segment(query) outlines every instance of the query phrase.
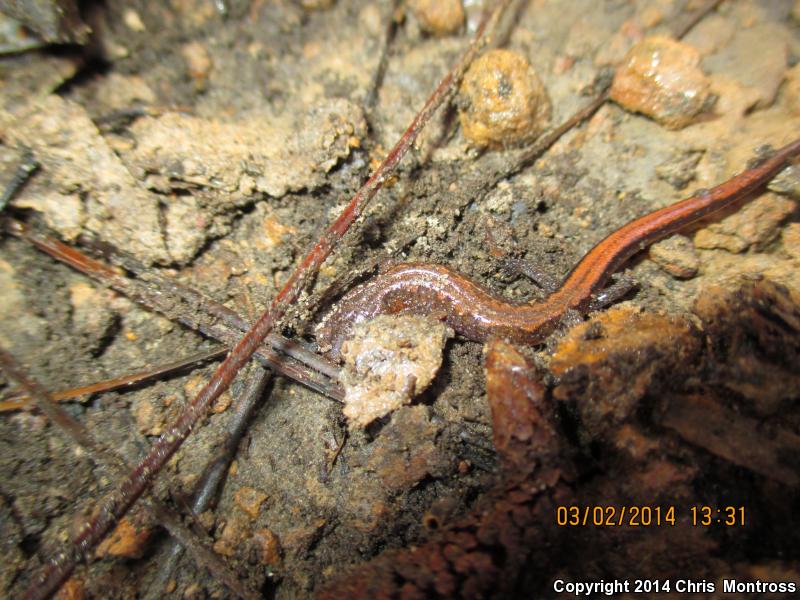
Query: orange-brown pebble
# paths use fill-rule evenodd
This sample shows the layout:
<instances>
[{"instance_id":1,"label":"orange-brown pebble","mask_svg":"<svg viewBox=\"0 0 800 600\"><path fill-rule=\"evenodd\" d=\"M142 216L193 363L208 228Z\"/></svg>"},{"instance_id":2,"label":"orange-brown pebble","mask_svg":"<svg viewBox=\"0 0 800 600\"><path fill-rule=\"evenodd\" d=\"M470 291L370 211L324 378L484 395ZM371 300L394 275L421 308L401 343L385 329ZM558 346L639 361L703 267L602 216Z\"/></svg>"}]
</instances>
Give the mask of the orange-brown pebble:
<instances>
[{"instance_id":1,"label":"orange-brown pebble","mask_svg":"<svg viewBox=\"0 0 800 600\"><path fill-rule=\"evenodd\" d=\"M411 0L409 7L419 23L422 30L435 36L444 36L458 32L463 25L465 18L465 12L461 0Z\"/></svg>"},{"instance_id":2,"label":"orange-brown pebble","mask_svg":"<svg viewBox=\"0 0 800 600\"><path fill-rule=\"evenodd\" d=\"M72 577L64 583L54 597L54 600L82 600L86 597L85 586L82 580Z\"/></svg>"},{"instance_id":3,"label":"orange-brown pebble","mask_svg":"<svg viewBox=\"0 0 800 600\"><path fill-rule=\"evenodd\" d=\"M197 89L203 89L205 86L212 67L212 61L205 45L199 42L191 42L181 47L181 53L187 65L187 69L188 73L193 80Z\"/></svg>"},{"instance_id":4,"label":"orange-brown pebble","mask_svg":"<svg viewBox=\"0 0 800 600\"><path fill-rule=\"evenodd\" d=\"M674 235L651 246L649 250L649 257L664 270L672 276L681 279L693 278L697 273L699 266L699 259L696 251L690 239L681 235Z\"/></svg>"},{"instance_id":5,"label":"orange-brown pebble","mask_svg":"<svg viewBox=\"0 0 800 600\"><path fill-rule=\"evenodd\" d=\"M464 136L473 145L479 147L505 147L534 139L548 124L551 112L550 100L538 76L525 57L517 52L503 49L495 49L487 52L475 61L465 75L460 88L460 120Z\"/></svg>"},{"instance_id":6,"label":"orange-brown pebble","mask_svg":"<svg viewBox=\"0 0 800 600\"><path fill-rule=\"evenodd\" d=\"M611 90L611 98L628 111L641 113L654 119L670 129L681 129L690 123L706 107L710 94L709 80L700 68L700 54L695 48L665 36L654 36L642 40L629 51L622 65L617 69Z\"/></svg>"},{"instance_id":7,"label":"orange-brown pebble","mask_svg":"<svg viewBox=\"0 0 800 600\"><path fill-rule=\"evenodd\" d=\"M134 521L129 517L124 517L113 531L98 547L96 553L98 557L112 557L139 558L143 555L152 532L151 528Z\"/></svg>"},{"instance_id":8,"label":"orange-brown pebble","mask_svg":"<svg viewBox=\"0 0 800 600\"><path fill-rule=\"evenodd\" d=\"M218 534L218 538L213 545L213 550L218 554L229 557L234 556L239 548L245 541L248 536L249 524L241 517L235 516L224 524L222 531Z\"/></svg>"},{"instance_id":9,"label":"orange-brown pebble","mask_svg":"<svg viewBox=\"0 0 800 600\"><path fill-rule=\"evenodd\" d=\"M282 550L279 537L269 529L263 528L255 531L253 535L253 540L258 550L259 561L264 565L277 566L281 563Z\"/></svg>"},{"instance_id":10,"label":"orange-brown pebble","mask_svg":"<svg viewBox=\"0 0 800 600\"><path fill-rule=\"evenodd\" d=\"M241 487L236 492L234 496L234 500L238 507L252 519L256 519L260 515L262 505L266 500L268 495L262 491L249 487Z\"/></svg>"}]
</instances>

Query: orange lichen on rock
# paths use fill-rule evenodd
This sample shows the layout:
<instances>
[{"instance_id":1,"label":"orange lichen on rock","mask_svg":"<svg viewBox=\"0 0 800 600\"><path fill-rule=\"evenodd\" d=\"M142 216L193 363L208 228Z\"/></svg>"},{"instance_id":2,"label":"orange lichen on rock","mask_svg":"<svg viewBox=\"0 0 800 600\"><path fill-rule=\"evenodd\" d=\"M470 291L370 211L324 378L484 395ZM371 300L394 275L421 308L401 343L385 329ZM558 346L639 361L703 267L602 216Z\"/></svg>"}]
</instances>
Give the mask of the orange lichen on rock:
<instances>
[{"instance_id":1,"label":"orange lichen on rock","mask_svg":"<svg viewBox=\"0 0 800 600\"><path fill-rule=\"evenodd\" d=\"M464 136L470 143L478 147L502 147L522 143L537 137L548 124L551 112L551 105L545 89L538 76L525 57L517 52L503 49L495 49L487 52L475 61L465 75L460 88L460 120Z\"/></svg>"},{"instance_id":2,"label":"orange lichen on rock","mask_svg":"<svg viewBox=\"0 0 800 600\"><path fill-rule=\"evenodd\" d=\"M617 69L611 90L611 98L627 110L647 115L670 129L680 129L691 123L696 116L705 109L710 96L710 83L700 67L700 53L690 45L662 36L654 36L647 38L634 46L628 53L622 65Z\"/></svg>"}]
</instances>

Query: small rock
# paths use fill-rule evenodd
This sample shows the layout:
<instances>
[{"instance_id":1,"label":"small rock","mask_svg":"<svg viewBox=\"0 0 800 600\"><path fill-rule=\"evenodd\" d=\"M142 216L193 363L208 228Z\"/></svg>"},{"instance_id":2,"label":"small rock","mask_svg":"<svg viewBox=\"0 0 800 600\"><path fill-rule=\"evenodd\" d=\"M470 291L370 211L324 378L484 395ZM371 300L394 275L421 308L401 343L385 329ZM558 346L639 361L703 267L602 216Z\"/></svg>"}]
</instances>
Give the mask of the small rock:
<instances>
[{"instance_id":1,"label":"small rock","mask_svg":"<svg viewBox=\"0 0 800 600\"><path fill-rule=\"evenodd\" d=\"M497 48L487 52L475 61L465 75L460 88L459 114L464 137L477 147L502 147L526 142L538 136L549 122L551 110L550 100L538 76L525 57L516 52Z\"/></svg>"},{"instance_id":2,"label":"small rock","mask_svg":"<svg viewBox=\"0 0 800 600\"><path fill-rule=\"evenodd\" d=\"M75 0L61 0L57 1L38 1L32 2L24 1L2 2L2 12L22 23L28 29L36 33L38 37L49 43L68 43L87 44L92 29L81 20L78 4ZM8 34L4 31L4 36Z\"/></svg>"},{"instance_id":3,"label":"small rock","mask_svg":"<svg viewBox=\"0 0 800 600\"><path fill-rule=\"evenodd\" d=\"M697 248L722 248L734 253L742 252L751 246L763 247L779 235L778 225L795 209L795 203L790 200L776 194L766 193L724 219L698 231L694 237L694 243Z\"/></svg>"},{"instance_id":4,"label":"small rock","mask_svg":"<svg viewBox=\"0 0 800 600\"><path fill-rule=\"evenodd\" d=\"M83 600L86 596L85 583L81 580L73 576L65 582L54 596L54 600Z\"/></svg>"},{"instance_id":5,"label":"small rock","mask_svg":"<svg viewBox=\"0 0 800 600\"><path fill-rule=\"evenodd\" d=\"M651 246L649 250L649 257L664 270L675 278L686 279L696 276L699 266L699 259L690 238L680 235L674 235Z\"/></svg>"},{"instance_id":6,"label":"small rock","mask_svg":"<svg viewBox=\"0 0 800 600\"><path fill-rule=\"evenodd\" d=\"M136 148L125 157L140 177L148 181L146 174L154 174L166 177L170 187L175 189L200 188L217 195L213 203L206 202L208 210L226 211L243 201L242 192L264 192L277 198L290 191L318 188L325 180L325 175L360 144L360 140L366 133L366 123L361 108L346 100L337 98L320 102L301 113L288 110L277 116L261 115L238 121L213 120L177 113L166 113L157 117L145 117L132 124L131 131L137 141ZM248 180L253 172L262 174L253 182ZM243 178L248 179L247 185L243 186Z\"/></svg>"},{"instance_id":7,"label":"small rock","mask_svg":"<svg viewBox=\"0 0 800 600\"><path fill-rule=\"evenodd\" d=\"M213 545L213 550L219 554L228 557L233 557L246 539L249 528L249 524L242 518L238 516L234 516L225 523L219 536Z\"/></svg>"},{"instance_id":8,"label":"small rock","mask_svg":"<svg viewBox=\"0 0 800 600\"><path fill-rule=\"evenodd\" d=\"M196 90L201 90L205 88L208 77L212 67L212 60L205 45L199 42L190 42L181 47L181 54L186 62L189 75L194 81Z\"/></svg>"},{"instance_id":9,"label":"small rock","mask_svg":"<svg viewBox=\"0 0 800 600\"><path fill-rule=\"evenodd\" d=\"M461 0L411 0L409 6L419 23L422 30L436 36L444 36L458 32L464 24L465 14Z\"/></svg>"},{"instance_id":10,"label":"small rock","mask_svg":"<svg viewBox=\"0 0 800 600\"><path fill-rule=\"evenodd\" d=\"M783 170L771 180L767 187L771 191L781 194L787 195L797 200L800 200L800 165L793 164Z\"/></svg>"},{"instance_id":11,"label":"small rock","mask_svg":"<svg viewBox=\"0 0 800 600\"><path fill-rule=\"evenodd\" d=\"M14 205L20 208L32 209L43 213L47 226L59 232L67 242L75 239L82 233L86 217L85 207L78 194L64 194L52 191L43 191L34 195L22 195L14 201Z\"/></svg>"},{"instance_id":12,"label":"small rock","mask_svg":"<svg viewBox=\"0 0 800 600\"><path fill-rule=\"evenodd\" d=\"M628 111L644 113L670 129L682 129L706 108L710 95L710 86L707 78L699 67L700 56L697 50L688 45L663 36L652 36L632 47L622 64L617 70L611 89L611 98Z\"/></svg>"},{"instance_id":13,"label":"small rock","mask_svg":"<svg viewBox=\"0 0 800 600\"><path fill-rule=\"evenodd\" d=\"M47 176L47 188L54 198L41 206L53 228L67 236L74 236L77 228L87 229L97 234L102 239L148 263L169 261L160 226L160 210L157 198L142 189L99 131L83 106L53 94L31 103L13 114L0 113L0 127L6 143L31 147ZM38 194L43 186L34 179L20 193L17 200L21 205ZM59 211L57 198L68 203L69 209Z\"/></svg>"},{"instance_id":14,"label":"small rock","mask_svg":"<svg viewBox=\"0 0 800 600\"><path fill-rule=\"evenodd\" d=\"M684 189L696 176L696 168L699 161L702 156L702 152L690 151L675 154L667 160L657 166L655 170L657 177L668 182L674 189Z\"/></svg>"},{"instance_id":15,"label":"small rock","mask_svg":"<svg viewBox=\"0 0 800 600\"><path fill-rule=\"evenodd\" d=\"M183 595L184 600L198 600L205 599L206 597L202 589L198 583L193 582L184 590Z\"/></svg>"},{"instance_id":16,"label":"small rock","mask_svg":"<svg viewBox=\"0 0 800 600\"><path fill-rule=\"evenodd\" d=\"M123 21L130 30L139 33L144 32L146 28L139 14L134 9L128 8L123 13Z\"/></svg>"},{"instance_id":17,"label":"small rock","mask_svg":"<svg viewBox=\"0 0 800 600\"><path fill-rule=\"evenodd\" d=\"M441 475L444 461L435 444L435 440L440 428L430 421L428 406L414 406L404 408L396 412L391 421L382 431L368 462L368 468L376 473L386 487L395 492L409 489L430 475Z\"/></svg>"},{"instance_id":18,"label":"small rock","mask_svg":"<svg viewBox=\"0 0 800 600\"><path fill-rule=\"evenodd\" d=\"M130 516L123 517L112 532L97 548L96 554L99 558L108 557L141 558L153 531L151 527L145 523L139 511Z\"/></svg>"},{"instance_id":19,"label":"small rock","mask_svg":"<svg viewBox=\"0 0 800 600\"><path fill-rule=\"evenodd\" d=\"M269 529L262 528L255 531L253 535L253 540L258 552L258 559L261 564L277 567L281 564L282 550L279 537Z\"/></svg>"},{"instance_id":20,"label":"small rock","mask_svg":"<svg viewBox=\"0 0 800 600\"><path fill-rule=\"evenodd\" d=\"M429 385L441 364L443 348L447 338L453 335L453 331L441 322L414 315L381 315L371 320L356 324L351 337L343 343L341 353L345 362L340 379L345 389L344 411L351 427L363 427L407 403Z\"/></svg>"},{"instance_id":21,"label":"small rock","mask_svg":"<svg viewBox=\"0 0 800 600\"><path fill-rule=\"evenodd\" d=\"M782 236L782 242L785 252L795 259L800 259L800 223L789 223L783 231Z\"/></svg>"},{"instance_id":22,"label":"small rock","mask_svg":"<svg viewBox=\"0 0 800 600\"><path fill-rule=\"evenodd\" d=\"M234 496L234 500L238 507L248 515L251 519L255 519L260 515L262 505L266 500L268 495L262 491L249 487L241 487L236 492Z\"/></svg>"}]
</instances>

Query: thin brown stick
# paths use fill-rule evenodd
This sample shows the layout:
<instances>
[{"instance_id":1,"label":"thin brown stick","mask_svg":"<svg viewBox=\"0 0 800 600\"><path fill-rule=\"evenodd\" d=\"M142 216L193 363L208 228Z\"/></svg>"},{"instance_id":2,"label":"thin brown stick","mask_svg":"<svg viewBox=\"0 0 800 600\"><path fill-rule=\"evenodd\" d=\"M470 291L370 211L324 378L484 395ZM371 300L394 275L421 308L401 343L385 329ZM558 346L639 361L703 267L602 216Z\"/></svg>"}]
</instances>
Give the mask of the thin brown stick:
<instances>
[{"instance_id":1,"label":"thin brown stick","mask_svg":"<svg viewBox=\"0 0 800 600\"><path fill-rule=\"evenodd\" d=\"M195 366L209 361L223 358L227 354L228 348L217 348L211 351L200 352L179 360L127 375L106 380L87 385L49 393L50 400L57 402L62 402L79 398L86 395L116 390L142 384L171 374L191 366ZM0 402L0 412L7 412L27 408L32 400L29 395L22 395Z\"/></svg>"},{"instance_id":2,"label":"thin brown stick","mask_svg":"<svg viewBox=\"0 0 800 600\"><path fill-rule=\"evenodd\" d=\"M125 461L114 452L97 442L84 426L67 413L53 401L47 391L35 380L25 373L14 357L0 346L0 368L8 378L25 390L41 410L70 440L83 449L92 460L114 474L123 475L129 468ZM240 580L208 545L202 542L182 523L181 519L173 510L154 498L148 498L145 502L146 509L150 511L155 519L188 549L199 565L209 569L214 576L242 598L257 600L258 595L244 587Z\"/></svg>"},{"instance_id":3,"label":"thin brown stick","mask_svg":"<svg viewBox=\"0 0 800 600\"><path fill-rule=\"evenodd\" d=\"M388 65L389 51L390 46L395 36L397 28L397 11L400 4L400 0L391 0L389 4L386 24L383 33L381 41L380 56L370 85L364 101L364 108L368 111L372 111L377 100L379 91Z\"/></svg>"},{"instance_id":4,"label":"thin brown stick","mask_svg":"<svg viewBox=\"0 0 800 600\"><path fill-rule=\"evenodd\" d=\"M720 4L722 0L707 0L700 8L685 16L683 21L678 18L672 27L672 34L677 39L681 39L690 32L692 28L700 22L703 18Z\"/></svg>"},{"instance_id":5,"label":"thin brown stick","mask_svg":"<svg viewBox=\"0 0 800 600\"><path fill-rule=\"evenodd\" d=\"M33 231L24 224L13 220L7 222L7 231L28 241L43 252L152 310L156 310L168 318L232 347L248 329L248 323L232 310L208 298L197 291L145 270L131 259L115 258L126 266L141 270L142 280L129 278L120 271L52 237ZM330 398L341 402L343 393L338 381L338 367L298 344L276 334L272 334L266 337L271 347L263 345L256 352L256 358L265 365L286 376L293 379ZM291 361L277 352L285 354L295 359Z\"/></svg>"},{"instance_id":6,"label":"thin brown stick","mask_svg":"<svg viewBox=\"0 0 800 600\"><path fill-rule=\"evenodd\" d=\"M236 408L228 423L227 436L222 446L208 462L196 486L192 497L191 508L192 512L197 515L211 508L223 487L232 461L235 456L240 442L261 399L265 388L270 378L270 371L258 365L253 365L247 376L247 385L239 397ZM184 550L183 546L176 537L160 555L166 557L159 561L161 565L159 573L150 584L149 589L144 597L148 600L162 598L164 590L179 562Z\"/></svg>"},{"instance_id":7,"label":"thin brown stick","mask_svg":"<svg viewBox=\"0 0 800 600\"><path fill-rule=\"evenodd\" d=\"M107 497L100 505L100 509L83 527L67 551L54 556L24 594L24 598L45 598L52 594L71 573L79 560L101 541L146 489L163 466L180 447L197 423L207 412L209 407L229 386L239 369L246 364L290 306L299 296L308 281L331 253L335 245L363 212L369 202L395 170L439 105L443 103L481 48L486 30L499 19L509 2L504 0L482 21L474 38L455 66L444 78L384 161L351 200L343 212L327 229L298 265L270 306L235 347L215 372L207 384L193 400L185 406L180 416L155 443L148 454L121 484L118 490Z\"/></svg>"},{"instance_id":8,"label":"thin brown stick","mask_svg":"<svg viewBox=\"0 0 800 600\"><path fill-rule=\"evenodd\" d=\"M4 348L0 347L0 368L11 382L21 387L33 400L48 419L69 436L69 438L82 447L93 449L95 445L94 441L79 422L51 401L48 394L40 384L25 374L15 358Z\"/></svg>"}]
</instances>

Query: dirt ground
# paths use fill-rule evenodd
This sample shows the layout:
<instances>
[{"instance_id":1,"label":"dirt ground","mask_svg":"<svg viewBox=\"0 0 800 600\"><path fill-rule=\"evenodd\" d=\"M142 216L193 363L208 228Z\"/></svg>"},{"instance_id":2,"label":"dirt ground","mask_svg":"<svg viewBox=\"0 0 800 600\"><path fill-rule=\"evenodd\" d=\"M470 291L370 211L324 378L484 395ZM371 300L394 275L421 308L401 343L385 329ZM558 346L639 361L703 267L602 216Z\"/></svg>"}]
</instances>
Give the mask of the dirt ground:
<instances>
[{"instance_id":1,"label":"dirt ground","mask_svg":"<svg viewBox=\"0 0 800 600\"><path fill-rule=\"evenodd\" d=\"M481 2L465 0L466 23L452 35L431 35L411 8L387 1L179 0L126 2L82 3L82 19L93 31L89 44L50 47L0 56L0 185L8 183L27 146L42 166L5 211L15 218L46 226L71 243L87 233L164 274L196 288L250 320L261 314L301 255L392 146L471 37L481 14ZM559 528L548 566L519 585L530 595L552 596L552 580L689 579L720 585L722 579L800 582L797 467L800 456L800 301L800 229L797 172L751 202L659 244L626 265L639 286L614 307L523 352L541 371L566 441L571 489L579 506L676 506L678 525ZM712 99L687 127L671 129L610 102L521 173L506 177L519 152L515 147L479 150L464 138L454 106L439 111L393 179L322 269L308 297L315 298L336 281L368 278L374 265L390 258L444 263L517 302L541 294L534 284L503 269L503 254L525 259L559 279L600 239L632 219L730 178L768 145L777 148L800 135L800 1L723 1L683 38L698 50ZM442 366L429 388L412 402L366 428L349 429L340 404L282 377L274 379L242 443L217 506L199 519L217 552L268 598L308 597L350 568L384 552L421 544L440 528L483 505L506 473L494 447L481 344L455 337L446 344ZM5 234L0 241L0 342L50 391L124 375L211 347L210 341L57 263L23 241ZM0 414L0 591L12 598L114 484L34 410ZM560 123L585 103L600 71L617 65L639 39L663 31L694 4L692 0L531 2L516 2L504 46L525 56L536 71L552 103L551 125ZM63 405L101 440L134 463L214 370L209 365L135 389L94 395ZM169 538L158 530L134 557L102 557L76 570L68 597L231 598L231 593L185 555L165 588L154 590ZM235 385L162 473L154 494L182 511L206 463L220 445L241 386ZM303 322L328 310L304 299L283 332L313 344L313 329ZM398 20L374 103L369 100L389 19ZM691 525L693 506L720 509L709 526ZM715 518L729 507L744 507L747 521L727 526ZM148 109L128 119L120 111Z\"/></svg>"}]
</instances>

